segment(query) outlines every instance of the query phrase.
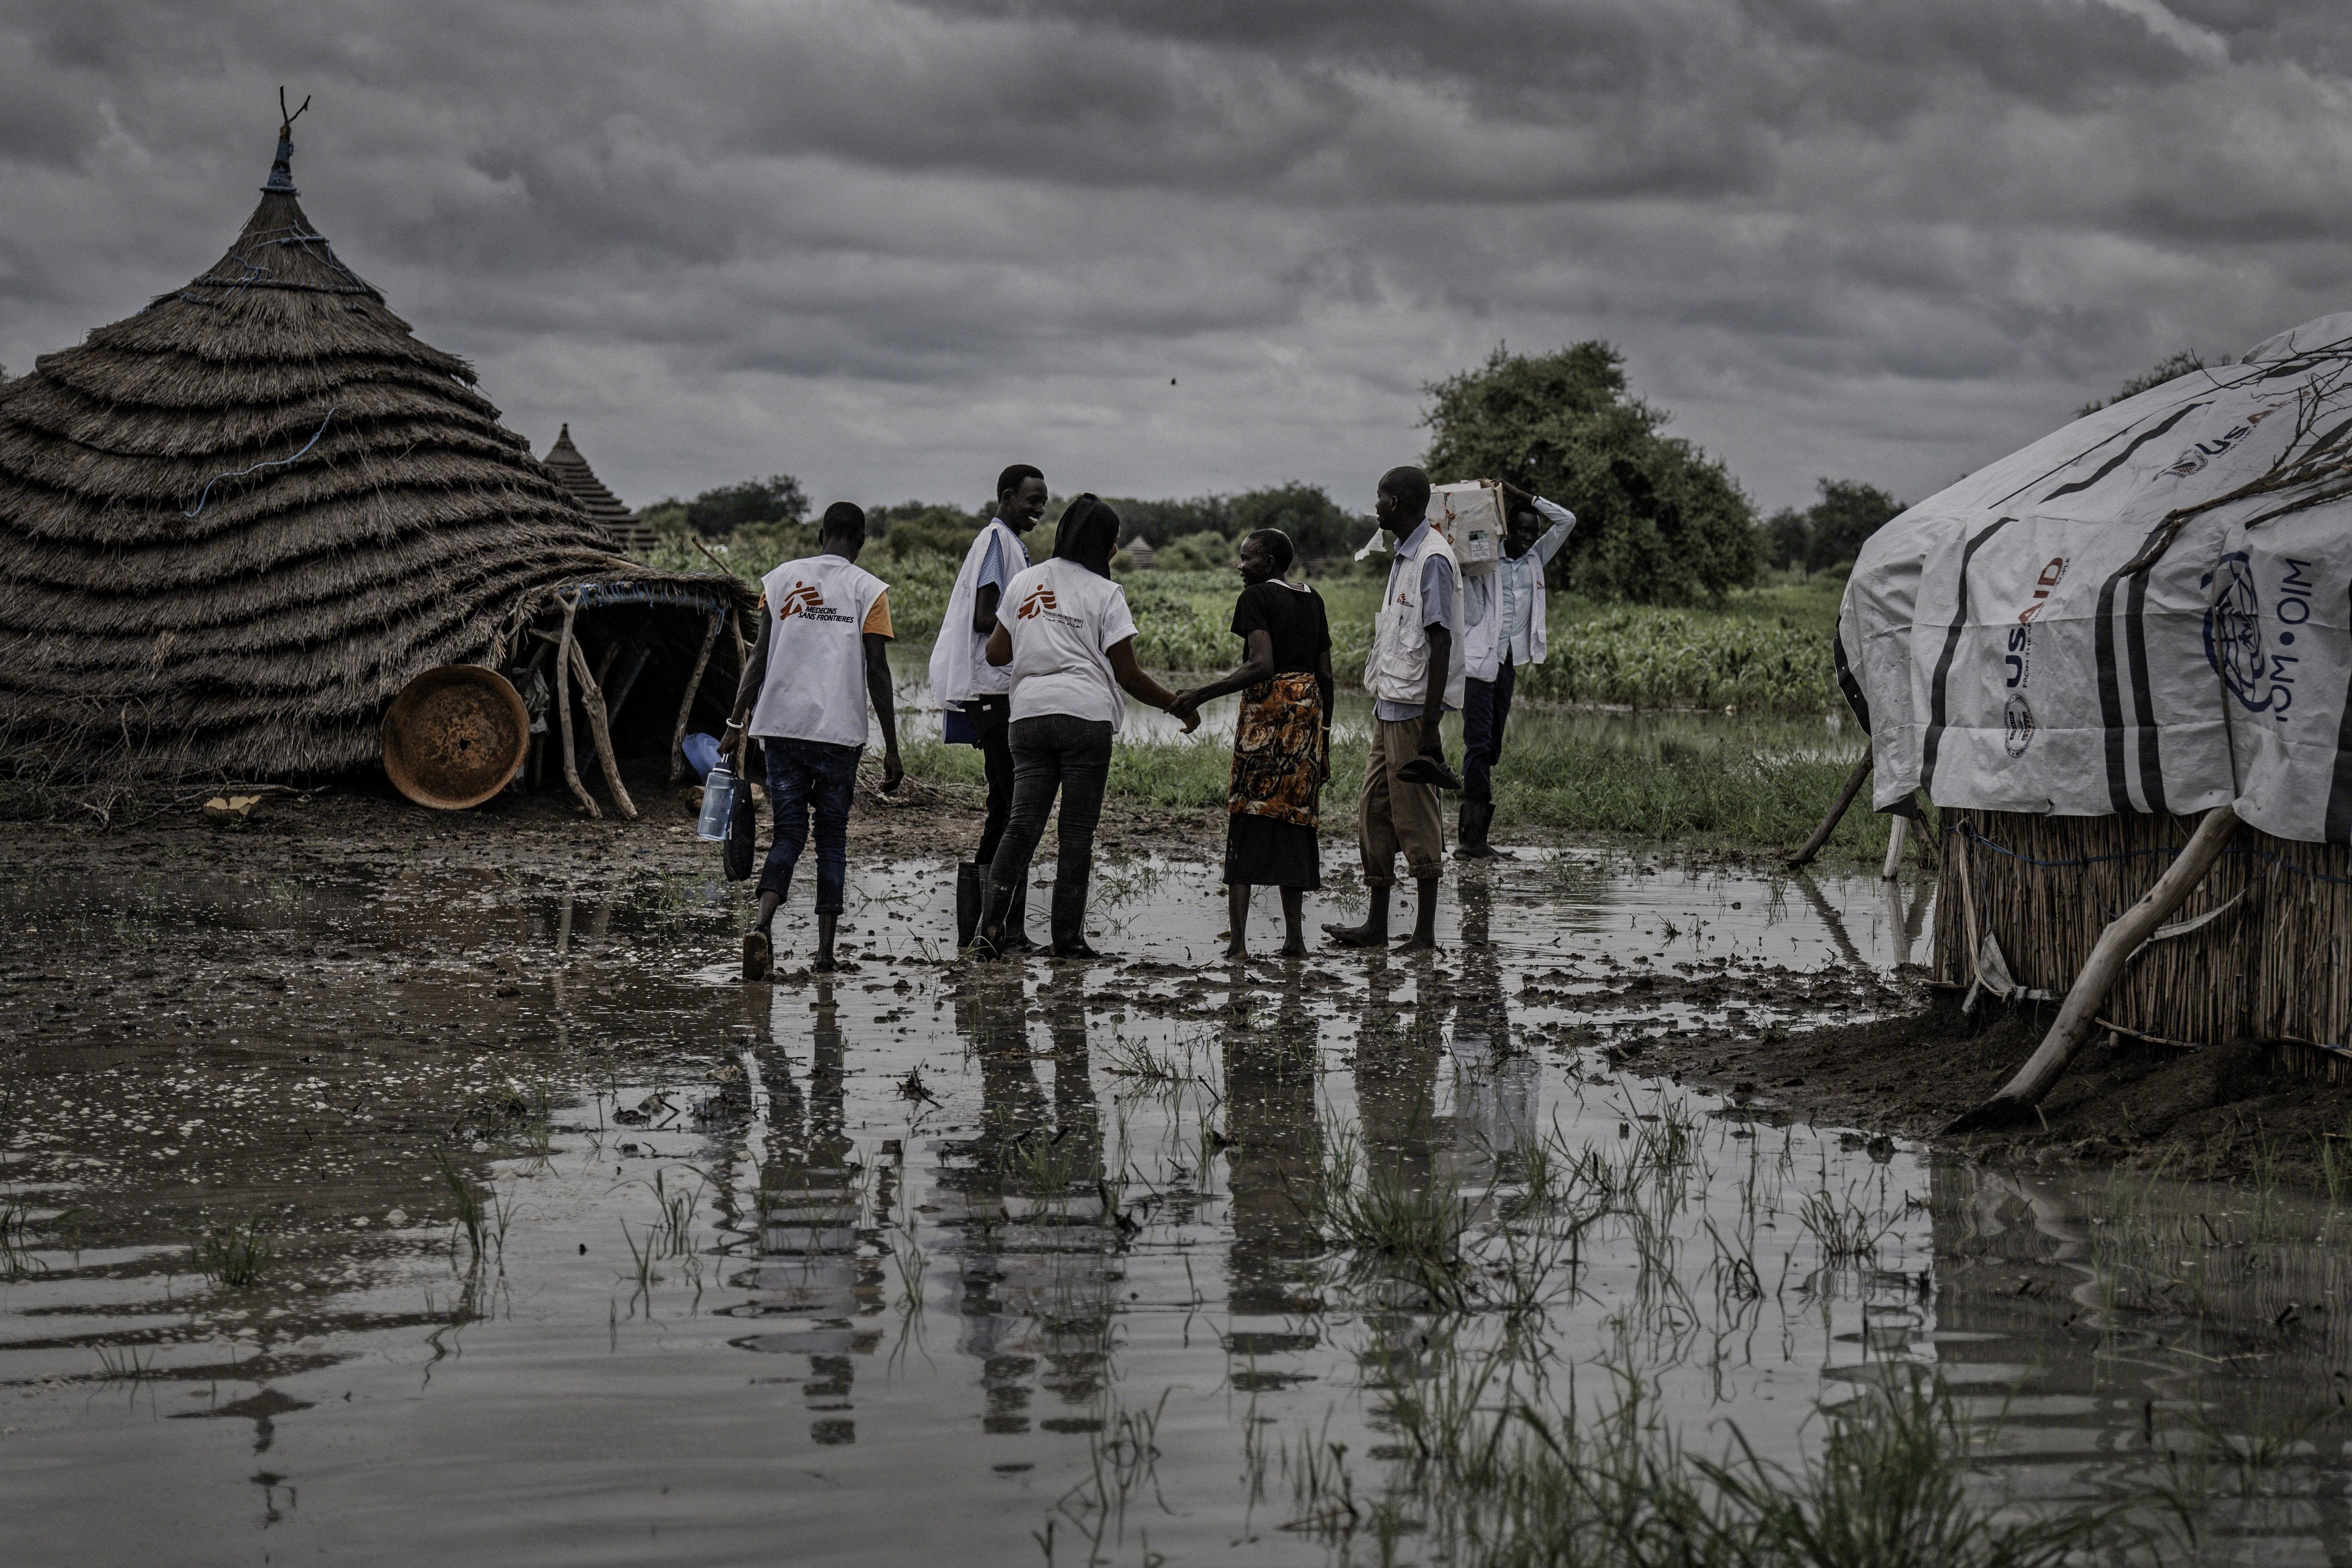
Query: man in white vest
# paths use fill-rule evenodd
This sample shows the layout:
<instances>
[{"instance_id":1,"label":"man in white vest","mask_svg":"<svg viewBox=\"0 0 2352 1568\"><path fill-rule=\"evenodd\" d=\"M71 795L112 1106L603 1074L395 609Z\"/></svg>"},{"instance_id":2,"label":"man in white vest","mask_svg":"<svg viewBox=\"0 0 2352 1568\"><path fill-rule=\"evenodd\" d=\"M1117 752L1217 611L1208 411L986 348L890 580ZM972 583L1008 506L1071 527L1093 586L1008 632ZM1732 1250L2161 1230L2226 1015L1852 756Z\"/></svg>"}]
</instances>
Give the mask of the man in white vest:
<instances>
[{"instance_id":1,"label":"man in white vest","mask_svg":"<svg viewBox=\"0 0 2352 1568\"><path fill-rule=\"evenodd\" d=\"M1493 817L1492 771L1500 755L1518 669L1545 661L1547 647L1547 566L1572 532L1577 519L1570 510L1500 480L1507 509L1504 557L1490 573L1465 575L1463 587L1465 604L1465 682L1462 711L1465 750L1457 856L1467 859L1507 856L1487 841Z\"/></svg>"},{"instance_id":2,"label":"man in white vest","mask_svg":"<svg viewBox=\"0 0 2352 1568\"><path fill-rule=\"evenodd\" d=\"M984 650L998 624L996 613L1006 584L1031 564L1023 537L1034 528L1045 508L1049 493L1040 469L1025 463L1005 468L998 478L995 516L974 538L960 567L933 649L929 668L933 698L942 710L944 738L981 748L987 785L986 813L975 858L958 867L958 948L969 946L981 912L987 874L1010 816L1015 771L1009 742L1011 676L1008 670L989 665ZM1025 882L1007 920L1004 952L1028 952L1034 948L1025 932Z\"/></svg>"},{"instance_id":3,"label":"man in white vest","mask_svg":"<svg viewBox=\"0 0 2352 1568\"><path fill-rule=\"evenodd\" d=\"M1363 683L1374 699L1374 720L1359 808L1360 849L1370 900L1367 921L1358 927L1325 925L1324 931L1340 946L1361 948L1387 943L1396 858L1401 852L1420 895L1414 929L1400 951L1433 951L1436 899L1444 855L1438 788L1461 788L1444 761L1439 728L1444 710L1462 707L1465 679L1464 647L1459 633L1458 569L1450 541L1426 521L1432 485L1421 468L1400 466L1380 480L1376 510L1381 528L1399 541L1376 621Z\"/></svg>"},{"instance_id":4,"label":"man in white vest","mask_svg":"<svg viewBox=\"0 0 2352 1568\"><path fill-rule=\"evenodd\" d=\"M731 730L744 728L762 744L774 826L772 845L759 880L758 918L743 942L744 979L766 980L772 972L772 926L814 825L817 857L815 903L819 930L816 972L835 970L836 927L845 902L847 827L858 763L868 735L869 701L885 734L882 790L894 791L903 776L887 649L893 634L885 582L855 564L865 541L865 513L852 503L836 502L822 517L817 554L780 564L762 579L761 634L741 678Z\"/></svg>"}]
</instances>

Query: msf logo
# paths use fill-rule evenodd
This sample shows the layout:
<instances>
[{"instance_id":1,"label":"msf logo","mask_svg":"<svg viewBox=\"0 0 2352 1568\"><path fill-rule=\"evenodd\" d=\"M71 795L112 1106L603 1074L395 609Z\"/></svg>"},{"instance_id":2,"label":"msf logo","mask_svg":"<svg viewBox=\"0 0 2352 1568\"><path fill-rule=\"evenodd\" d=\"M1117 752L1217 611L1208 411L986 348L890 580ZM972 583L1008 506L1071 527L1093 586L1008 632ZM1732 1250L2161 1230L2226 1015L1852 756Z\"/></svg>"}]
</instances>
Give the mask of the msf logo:
<instances>
[{"instance_id":1,"label":"msf logo","mask_svg":"<svg viewBox=\"0 0 2352 1568\"><path fill-rule=\"evenodd\" d=\"M824 602L820 589L815 585L797 582L793 589L783 596L778 609L779 621L788 619L795 615L824 608Z\"/></svg>"},{"instance_id":2,"label":"msf logo","mask_svg":"<svg viewBox=\"0 0 2352 1568\"><path fill-rule=\"evenodd\" d=\"M1050 587L1039 584L1031 593L1017 610L1017 618L1023 620L1032 619L1044 613L1055 610L1057 606L1055 596Z\"/></svg>"}]
</instances>

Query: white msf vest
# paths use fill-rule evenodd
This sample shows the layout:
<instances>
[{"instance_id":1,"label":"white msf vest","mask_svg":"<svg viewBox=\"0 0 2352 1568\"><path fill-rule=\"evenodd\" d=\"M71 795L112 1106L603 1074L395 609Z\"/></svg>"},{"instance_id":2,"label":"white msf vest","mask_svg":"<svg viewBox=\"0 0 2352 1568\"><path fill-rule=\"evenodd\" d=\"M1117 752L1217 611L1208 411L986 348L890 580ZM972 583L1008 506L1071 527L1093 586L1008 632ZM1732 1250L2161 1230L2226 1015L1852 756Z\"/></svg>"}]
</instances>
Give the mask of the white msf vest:
<instances>
[{"instance_id":1,"label":"white msf vest","mask_svg":"<svg viewBox=\"0 0 2352 1568\"><path fill-rule=\"evenodd\" d=\"M1008 669L988 665L983 655L987 638L971 632L978 576L992 540L999 540L1008 566L1007 579L1028 567L1027 551L1020 536L997 518L976 535L959 569L929 664L933 700L944 710L973 696L1006 693L1012 679Z\"/></svg>"},{"instance_id":2,"label":"white msf vest","mask_svg":"<svg viewBox=\"0 0 2352 1568\"><path fill-rule=\"evenodd\" d=\"M824 554L782 563L762 579L770 638L765 675L750 726L751 735L862 746L869 735L863 633L865 619L888 585L843 556Z\"/></svg>"},{"instance_id":3,"label":"white msf vest","mask_svg":"<svg viewBox=\"0 0 2352 1568\"><path fill-rule=\"evenodd\" d=\"M1544 663L1547 653L1547 595L1543 563L1533 561L1531 552L1516 559L1507 557L1481 582L1474 578L1463 587L1465 595L1482 593L1486 605L1484 618L1475 626L1465 626L1463 640L1466 647L1466 672L1469 678L1490 682L1498 677L1502 652L1504 586L1507 574L1518 574L1520 591L1530 595L1530 665Z\"/></svg>"},{"instance_id":4,"label":"white msf vest","mask_svg":"<svg viewBox=\"0 0 2352 1568\"><path fill-rule=\"evenodd\" d=\"M1421 707L1426 701L1429 647L1421 602L1423 567L1433 551L1454 565L1457 605L1463 592L1457 562L1449 542L1432 526L1412 556L1400 553L1391 574L1391 588L1374 621L1372 643L1364 673L1364 689L1376 699ZM1465 679L1465 637L1453 637L1443 701L1448 709L1461 709Z\"/></svg>"}]
</instances>

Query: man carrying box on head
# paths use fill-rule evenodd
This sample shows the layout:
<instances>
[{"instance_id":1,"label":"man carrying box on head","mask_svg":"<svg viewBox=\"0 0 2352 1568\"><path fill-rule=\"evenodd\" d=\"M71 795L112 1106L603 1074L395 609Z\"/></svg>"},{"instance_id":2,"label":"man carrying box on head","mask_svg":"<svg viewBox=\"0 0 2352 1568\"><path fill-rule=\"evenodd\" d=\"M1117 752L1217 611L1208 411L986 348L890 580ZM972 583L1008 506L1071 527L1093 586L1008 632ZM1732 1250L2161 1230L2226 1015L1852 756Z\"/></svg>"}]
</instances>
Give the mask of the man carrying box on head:
<instances>
[{"instance_id":1,"label":"man carrying box on head","mask_svg":"<svg viewBox=\"0 0 2352 1568\"><path fill-rule=\"evenodd\" d=\"M857 766L868 733L867 703L880 719L885 737L883 791L895 791L903 775L887 649L893 634L885 582L854 564L865 542L865 513L852 503L829 506L820 523L819 554L778 565L762 579L761 628L741 679L730 731L741 731L748 713L751 735L762 742L774 827L771 849L760 878L758 920L743 942L743 978L765 981L772 971L772 925L814 821L817 859L818 973L835 969L836 926L845 902L847 829Z\"/></svg>"},{"instance_id":2,"label":"man carrying box on head","mask_svg":"<svg viewBox=\"0 0 2352 1568\"><path fill-rule=\"evenodd\" d=\"M943 711L943 739L982 750L987 795L983 827L974 860L958 865L958 947L970 946L982 910L987 875L1010 816L1015 770L1009 740L1011 674L986 662L985 648L998 626L997 612L1007 583L1031 564L1023 537L1036 524L1046 505L1048 489L1038 468L1016 463L1004 468L998 479L995 515L969 548L953 585L929 664L933 697ZM1034 950L1025 930L1026 882L1008 914L1001 952L1018 952Z\"/></svg>"},{"instance_id":3,"label":"man carrying box on head","mask_svg":"<svg viewBox=\"0 0 2352 1568\"><path fill-rule=\"evenodd\" d=\"M1400 466L1380 480L1376 514L1382 529L1399 540L1376 622L1363 683L1375 700L1374 720L1359 811L1360 848L1370 900L1367 921L1358 927L1325 926L1326 934L1341 946L1361 948L1386 944L1397 857L1401 851L1420 894L1414 929L1401 951L1433 950L1436 900L1444 855L1439 789L1462 788L1444 761L1439 730L1443 712L1462 705L1465 678L1464 651L1458 631L1458 571L1451 542L1426 521L1433 487L1422 468Z\"/></svg>"},{"instance_id":4,"label":"man carrying box on head","mask_svg":"<svg viewBox=\"0 0 2352 1568\"><path fill-rule=\"evenodd\" d=\"M1499 480L1507 513L1503 557L1491 571L1465 576L1465 682L1462 710L1465 751L1457 856L1469 859L1507 856L1490 846L1487 836L1493 820L1492 771L1500 755L1518 669L1543 662L1547 653L1547 564L1569 538L1577 521L1572 511Z\"/></svg>"}]
</instances>

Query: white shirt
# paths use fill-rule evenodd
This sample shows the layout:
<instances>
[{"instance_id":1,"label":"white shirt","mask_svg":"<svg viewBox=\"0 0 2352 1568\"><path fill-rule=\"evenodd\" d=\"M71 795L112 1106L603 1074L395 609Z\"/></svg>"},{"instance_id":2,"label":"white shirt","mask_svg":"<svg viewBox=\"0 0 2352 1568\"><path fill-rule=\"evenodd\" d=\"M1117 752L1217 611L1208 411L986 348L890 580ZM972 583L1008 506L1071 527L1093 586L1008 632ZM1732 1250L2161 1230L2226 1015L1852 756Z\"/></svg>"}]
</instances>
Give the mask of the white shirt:
<instances>
[{"instance_id":1,"label":"white shirt","mask_svg":"<svg viewBox=\"0 0 2352 1568\"><path fill-rule=\"evenodd\" d=\"M1544 662L1541 615L1544 605L1546 566L1571 534L1577 521L1570 510L1540 497L1532 499L1535 509L1551 526L1519 557L1504 556L1492 573L1465 577L1465 597L1470 627L1472 679L1493 680L1504 659L1519 668ZM1490 627L1486 623L1488 616L1499 614L1499 623Z\"/></svg>"},{"instance_id":2,"label":"white shirt","mask_svg":"<svg viewBox=\"0 0 2352 1568\"><path fill-rule=\"evenodd\" d=\"M943 709L974 697L1003 693L1009 687L1005 670L987 664L984 654L987 637L971 629L979 588L992 584L1000 584L1028 564L1025 544L1002 520L993 519L973 540L961 563L934 646L929 667L934 699Z\"/></svg>"},{"instance_id":3,"label":"white shirt","mask_svg":"<svg viewBox=\"0 0 2352 1568\"><path fill-rule=\"evenodd\" d=\"M888 585L843 556L823 554L782 563L762 578L762 612L772 617L765 674L748 731L756 738L793 739L863 747L868 734L864 628Z\"/></svg>"},{"instance_id":4,"label":"white shirt","mask_svg":"<svg viewBox=\"0 0 2352 1568\"><path fill-rule=\"evenodd\" d=\"M1069 560L1051 558L1013 575L1000 602L998 618L1013 644L1010 717L1013 721L1053 714L1111 722L1115 733L1122 722L1124 705L1107 651L1137 633L1123 591L1117 583Z\"/></svg>"}]
</instances>

